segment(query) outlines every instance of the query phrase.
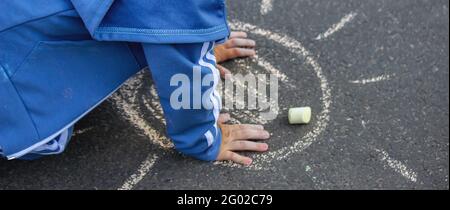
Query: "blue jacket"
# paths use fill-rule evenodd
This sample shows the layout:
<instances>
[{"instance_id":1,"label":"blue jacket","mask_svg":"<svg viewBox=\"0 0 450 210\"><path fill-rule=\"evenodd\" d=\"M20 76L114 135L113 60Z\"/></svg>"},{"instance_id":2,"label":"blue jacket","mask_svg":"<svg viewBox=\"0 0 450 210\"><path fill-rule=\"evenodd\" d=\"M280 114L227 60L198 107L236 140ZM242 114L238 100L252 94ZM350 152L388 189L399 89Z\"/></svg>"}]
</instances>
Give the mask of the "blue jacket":
<instances>
[{"instance_id":1,"label":"blue jacket","mask_svg":"<svg viewBox=\"0 0 450 210\"><path fill-rule=\"evenodd\" d=\"M54 138L70 127L119 88L121 84L147 64L142 46L137 43L145 43L149 45L195 43L200 43L222 40L228 36L229 30L227 25L224 0L65 0L16 0L0 2L0 68L0 150L9 159L17 158ZM200 159L213 160L217 154L217 144L213 152L191 154Z\"/></svg>"}]
</instances>

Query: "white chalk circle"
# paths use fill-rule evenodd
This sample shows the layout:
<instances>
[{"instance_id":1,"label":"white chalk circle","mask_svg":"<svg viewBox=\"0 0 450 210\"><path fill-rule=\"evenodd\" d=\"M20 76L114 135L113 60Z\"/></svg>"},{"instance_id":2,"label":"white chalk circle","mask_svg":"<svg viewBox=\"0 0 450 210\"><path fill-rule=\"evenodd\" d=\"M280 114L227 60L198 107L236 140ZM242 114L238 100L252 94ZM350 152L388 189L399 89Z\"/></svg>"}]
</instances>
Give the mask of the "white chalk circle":
<instances>
[{"instance_id":1,"label":"white chalk circle","mask_svg":"<svg viewBox=\"0 0 450 210\"><path fill-rule=\"evenodd\" d=\"M330 118L329 116L331 103L331 91L326 78L320 66L311 53L298 41L288 36L263 29L253 25L234 20L230 22L230 27L234 30L247 32L255 35L262 36L279 44L287 49L292 53L297 55L305 59L305 63L311 67L320 83L320 88L322 95L320 99L322 104L321 111L316 117L315 128L310 131L291 145L266 153L255 156L254 162L249 168L256 169L264 169L271 165L275 160L282 160L287 158L292 154L300 152L304 150L317 140L318 136L327 128ZM235 166L237 164L229 164Z\"/></svg>"},{"instance_id":2,"label":"white chalk circle","mask_svg":"<svg viewBox=\"0 0 450 210\"><path fill-rule=\"evenodd\" d=\"M266 169L271 166L274 161L286 159L291 155L302 151L316 141L318 137L326 128L329 122L329 109L331 105L331 92L326 78L323 73L321 68L310 52L304 48L300 42L288 36L265 30L250 24L237 21L231 21L230 25L233 30L244 31L256 35L262 36L279 44L291 52L305 59L306 64L310 66L314 72L315 76L319 79L322 96L320 97L321 105L321 111L314 120L315 127L292 144L270 152L261 154L255 155L253 164L249 167L244 167L247 169L259 170ZM157 128L146 119L144 112L149 112L164 124L160 109L159 100L153 89L142 84L145 79L142 71L126 83L112 99L123 116L126 119L142 132L154 144L164 149L173 149L173 146L168 138ZM292 81L284 74L262 58L256 58L257 64L269 72L278 75L279 79L288 87L292 87ZM243 167L229 162L217 162L214 164L237 167ZM152 97L137 97L140 91L144 94L151 93Z\"/></svg>"}]
</instances>

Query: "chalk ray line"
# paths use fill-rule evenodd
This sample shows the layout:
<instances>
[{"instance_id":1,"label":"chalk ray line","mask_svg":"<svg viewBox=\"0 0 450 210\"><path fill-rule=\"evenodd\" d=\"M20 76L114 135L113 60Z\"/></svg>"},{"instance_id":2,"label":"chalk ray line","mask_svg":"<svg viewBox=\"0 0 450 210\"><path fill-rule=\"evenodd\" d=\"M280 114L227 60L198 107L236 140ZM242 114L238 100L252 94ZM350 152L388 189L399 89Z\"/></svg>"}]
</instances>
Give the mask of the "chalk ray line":
<instances>
[{"instance_id":1,"label":"chalk ray line","mask_svg":"<svg viewBox=\"0 0 450 210\"><path fill-rule=\"evenodd\" d=\"M343 17L339 22L331 26L327 31L323 33L318 35L315 39L316 40L320 40L325 39L344 28L344 26L353 20L357 15L357 13L355 12L351 12Z\"/></svg>"},{"instance_id":2,"label":"chalk ray line","mask_svg":"<svg viewBox=\"0 0 450 210\"><path fill-rule=\"evenodd\" d=\"M260 13L263 15L265 15L269 13L273 8L273 0L262 0L261 2L260 9Z\"/></svg>"},{"instance_id":3,"label":"chalk ray line","mask_svg":"<svg viewBox=\"0 0 450 210\"><path fill-rule=\"evenodd\" d=\"M130 190L134 188L150 171L153 167L155 163L158 158L158 156L154 155L150 155L146 157L146 158L140 165L137 171L133 174L123 183L121 187L118 188L118 190Z\"/></svg>"},{"instance_id":4,"label":"chalk ray line","mask_svg":"<svg viewBox=\"0 0 450 210\"><path fill-rule=\"evenodd\" d=\"M374 149L378 154L381 161L382 161L386 163L385 167L389 167L393 169L396 172L400 174L407 179L413 182L417 182L417 173L410 169L404 164L402 162L395 159L390 156L385 150L379 149Z\"/></svg>"},{"instance_id":5,"label":"chalk ray line","mask_svg":"<svg viewBox=\"0 0 450 210\"><path fill-rule=\"evenodd\" d=\"M380 82L390 80L394 76L392 75L383 75L376 77L372 78L357 80L353 80L348 82L351 83L356 84L360 84L364 85L366 84Z\"/></svg>"},{"instance_id":6,"label":"chalk ray line","mask_svg":"<svg viewBox=\"0 0 450 210\"><path fill-rule=\"evenodd\" d=\"M74 131L71 137L76 137L74 136L80 135L89 131L95 128L93 127L89 127L87 128L86 128Z\"/></svg>"}]
</instances>

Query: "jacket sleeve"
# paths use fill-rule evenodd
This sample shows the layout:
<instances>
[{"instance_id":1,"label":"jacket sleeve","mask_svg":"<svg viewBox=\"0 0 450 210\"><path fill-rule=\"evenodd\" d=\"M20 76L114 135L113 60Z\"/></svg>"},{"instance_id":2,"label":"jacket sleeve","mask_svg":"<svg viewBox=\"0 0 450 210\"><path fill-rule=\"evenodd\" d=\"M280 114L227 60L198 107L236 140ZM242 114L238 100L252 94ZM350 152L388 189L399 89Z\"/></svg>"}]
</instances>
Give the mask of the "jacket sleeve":
<instances>
[{"instance_id":1,"label":"jacket sleeve","mask_svg":"<svg viewBox=\"0 0 450 210\"><path fill-rule=\"evenodd\" d=\"M71 0L74 7L82 19L86 27L90 33L92 35L93 35L101 23L106 14L112 5L114 1L115 0Z\"/></svg>"},{"instance_id":2,"label":"jacket sleeve","mask_svg":"<svg viewBox=\"0 0 450 210\"><path fill-rule=\"evenodd\" d=\"M187 155L203 160L209 161L216 160L220 148L222 135L217 123L221 107L221 99L216 90L220 77L218 71L215 66L215 57L213 56L214 42L204 42L206 43L192 44L160 45L152 44L144 44L143 46L145 53L161 103L163 109L167 127L167 134L174 143L177 150Z\"/></svg>"},{"instance_id":3,"label":"jacket sleeve","mask_svg":"<svg viewBox=\"0 0 450 210\"><path fill-rule=\"evenodd\" d=\"M222 39L228 36L229 30L226 20L226 13L224 0L114 0L71 0L74 7L79 14L90 33L93 38L100 41L122 41L163 44L184 43L199 43L218 40Z\"/></svg>"}]
</instances>

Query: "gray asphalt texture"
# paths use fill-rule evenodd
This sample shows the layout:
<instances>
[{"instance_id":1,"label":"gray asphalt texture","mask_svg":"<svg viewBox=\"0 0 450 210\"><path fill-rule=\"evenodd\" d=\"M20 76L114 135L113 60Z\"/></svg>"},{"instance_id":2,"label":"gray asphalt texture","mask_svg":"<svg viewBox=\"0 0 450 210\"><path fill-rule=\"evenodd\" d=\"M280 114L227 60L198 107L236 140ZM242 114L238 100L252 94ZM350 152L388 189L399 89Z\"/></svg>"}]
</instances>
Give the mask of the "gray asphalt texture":
<instances>
[{"instance_id":1,"label":"gray asphalt texture","mask_svg":"<svg viewBox=\"0 0 450 210\"><path fill-rule=\"evenodd\" d=\"M280 161L274 160L269 168L260 171L217 165L192 159L181 155L173 150L165 150L154 144L138 129L123 117L121 112L111 100L107 100L76 125L76 130L89 129L73 137L67 150L61 155L43 158L35 161L12 161L0 160L0 189L117 189L132 175L136 173L142 162L150 153L159 156L153 167L133 189L449 189L449 0L274 0L273 10L263 16L260 12L260 0L228 1L229 18L249 23L268 30L289 36L299 41L314 55L328 80L331 91L330 124L309 147ZM287 108L300 105L310 105L315 113L320 112L320 85L317 77L298 55L292 53L282 46L264 37L250 34L257 42L259 55L284 72L297 83L297 90L287 90L280 86L280 106ZM273 150L291 145L316 126L314 116L310 126L291 126L287 124L286 111L282 111L277 119L265 126L274 136L268 142ZM342 29L324 40L313 39L351 12L358 15ZM247 59L224 64L233 71L245 71L241 63L248 65L253 72L262 70L253 62ZM146 108L138 110L154 127L163 132L164 127ZM392 75L389 80L365 84L353 84L348 81L377 77L381 75ZM146 72L143 90L139 91L139 97L151 97L149 93L150 76ZM402 175L402 170L391 168L401 163L407 171L415 173L417 180L413 181ZM391 159L383 159L377 151L385 150Z\"/></svg>"}]
</instances>

